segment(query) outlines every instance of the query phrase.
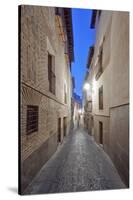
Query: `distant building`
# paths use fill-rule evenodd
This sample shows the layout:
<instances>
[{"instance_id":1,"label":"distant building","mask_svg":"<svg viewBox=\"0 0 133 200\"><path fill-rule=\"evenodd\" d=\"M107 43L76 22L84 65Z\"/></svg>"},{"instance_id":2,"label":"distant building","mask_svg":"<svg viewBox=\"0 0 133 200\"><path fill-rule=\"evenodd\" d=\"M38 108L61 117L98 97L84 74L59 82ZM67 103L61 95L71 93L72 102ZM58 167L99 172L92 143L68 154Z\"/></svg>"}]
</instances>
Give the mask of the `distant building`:
<instances>
[{"instance_id":1,"label":"distant building","mask_svg":"<svg viewBox=\"0 0 133 200\"><path fill-rule=\"evenodd\" d=\"M59 8L23 5L19 7L20 25L20 41L21 47L20 55L21 77L21 174L21 191L23 192L43 165L51 156L56 150L58 145L69 132L71 125L72 118L71 113L72 86L71 67L71 63L74 59L73 44L73 35L72 24L71 9L67 8Z\"/></svg>"},{"instance_id":2,"label":"distant building","mask_svg":"<svg viewBox=\"0 0 133 200\"><path fill-rule=\"evenodd\" d=\"M73 93L73 97L74 107L73 118L74 128L78 128L81 122L82 108L82 100L80 96L75 93Z\"/></svg>"},{"instance_id":3,"label":"distant building","mask_svg":"<svg viewBox=\"0 0 133 200\"><path fill-rule=\"evenodd\" d=\"M85 123L89 133L94 136L96 142L102 146L104 150L108 153L115 165L121 177L128 187L129 181L129 13L125 12L107 11L93 10L92 18L91 23L91 28L96 28L96 41L95 45L90 47L89 52L87 64L88 72L86 73L85 82L88 82L90 86L88 90L84 90L83 93L84 98L83 100Z\"/></svg>"}]
</instances>

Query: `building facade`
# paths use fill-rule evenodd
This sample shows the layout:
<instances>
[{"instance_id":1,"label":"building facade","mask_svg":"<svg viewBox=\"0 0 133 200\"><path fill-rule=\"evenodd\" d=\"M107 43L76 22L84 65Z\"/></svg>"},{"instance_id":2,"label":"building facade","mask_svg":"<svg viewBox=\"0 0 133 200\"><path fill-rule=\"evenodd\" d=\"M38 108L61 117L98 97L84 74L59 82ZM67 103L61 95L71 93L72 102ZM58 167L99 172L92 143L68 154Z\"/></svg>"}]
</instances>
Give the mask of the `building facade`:
<instances>
[{"instance_id":1,"label":"building facade","mask_svg":"<svg viewBox=\"0 0 133 200\"><path fill-rule=\"evenodd\" d=\"M74 92L73 95L73 105L74 109L73 114L73 119L74 129L79 128L82 124L82 101L81 97Z\"/></svg>"},{"instance_id":2,"label":"building facade","mask_svg":"<svg viewBox=\"0 0 133 200\"><path fill-rule=\"evenodd\" d=\"M85 82L89 83L89 89L83 91L84 101L84 115L86 127L87 127L90 134L93 135L97 143L101 145L111 158L117 169L122 179L127 186L129 185L129 12L109 11L93 10L91 24L91 28L96 28L96 40L94 46L91 46L89 50L87 65L88 70L85 78Z\"/></svg>"},{"instance_id":3,"label":"building facade","mask_svg":"<svg viewBox=\"0 0 133 200\"><path fill-rule=\"evenodd\" d=\"M20 48L20 58L21 80L20 84L21 104L21 129L20 133L21 145L21 192L23 192L43 165L51 156L56 150L58 145L69 132L71 125L71 108L72 88L71 63L74 59L73 46L73 35L72 24L71 9L67 8L59 8L23 5L19 7L19 8Z\"/></svg>"}]
</instances>

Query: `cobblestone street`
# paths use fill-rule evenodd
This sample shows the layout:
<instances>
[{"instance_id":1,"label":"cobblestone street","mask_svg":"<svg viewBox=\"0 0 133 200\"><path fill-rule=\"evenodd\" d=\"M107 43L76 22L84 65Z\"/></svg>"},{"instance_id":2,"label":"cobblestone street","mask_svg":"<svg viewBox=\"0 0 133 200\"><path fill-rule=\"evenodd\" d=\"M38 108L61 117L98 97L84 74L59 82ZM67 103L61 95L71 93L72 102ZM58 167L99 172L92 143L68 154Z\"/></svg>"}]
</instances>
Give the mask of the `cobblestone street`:
<instances>
[{"instance_id":1,"label":"cobblestone street","mask_svg":"<svg viewBox=\"0 0 133 200\"><path fill-rule=\"evenodd\" d=\"M56 152L49 161L45 164L29 186L24 193L26 194L49 193L65 192L84 191L98 190L107 189L112 189L125 188L125 186L121 180L115 168L110 159L101 147L97 146L92 137L86 133L86 131L80 128L70 133L66 138L65 138L63 142L58 148Z\"/></svg>"}]
</instances>

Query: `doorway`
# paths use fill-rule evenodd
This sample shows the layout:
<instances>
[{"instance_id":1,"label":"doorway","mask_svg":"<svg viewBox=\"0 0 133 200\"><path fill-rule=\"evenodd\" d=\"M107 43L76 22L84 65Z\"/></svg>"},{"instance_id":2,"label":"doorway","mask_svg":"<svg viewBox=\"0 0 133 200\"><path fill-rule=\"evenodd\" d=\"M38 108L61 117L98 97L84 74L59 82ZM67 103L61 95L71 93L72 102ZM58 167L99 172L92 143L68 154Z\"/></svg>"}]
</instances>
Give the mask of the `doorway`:
<instances>
[{"instance_id":1,"label":"doorway","mask_svg":"<svg viewBox=\"0 0 133 200\"><path fill-rule=\"evenodd\" d=\"M61 118L58 118L58 131L57 142L60 143L61 141Z\"/></svg>"},{"instance_id":2,"label":"doorway","mask_svg":"<svg viewBox=\"0 0 133 200\"><path fill-rule=\"evenodd\" d=\"M103 124L100 120L99 122L99 141L102 146L103 144Z\"/></svg>"},{"instance_id":3,"label":"doorway","mask_svg":"<svg viewBox=\"0 0 133 200\"><path fill-rule=\"evenodd\" d=\"M64 138L66 136L67 126L67 117L64 117L63 120L63 126Z\"/></svg>"}]
</instances>

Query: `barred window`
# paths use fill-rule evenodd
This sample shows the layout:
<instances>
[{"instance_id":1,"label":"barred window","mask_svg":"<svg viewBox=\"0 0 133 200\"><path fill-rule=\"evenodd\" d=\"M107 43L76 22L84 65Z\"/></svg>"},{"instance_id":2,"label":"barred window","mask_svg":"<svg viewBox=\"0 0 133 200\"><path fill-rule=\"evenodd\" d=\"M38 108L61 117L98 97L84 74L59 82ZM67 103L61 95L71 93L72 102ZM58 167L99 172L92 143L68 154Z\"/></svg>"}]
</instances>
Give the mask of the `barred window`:
<instances>
[{"instance_id":1,"label":"barred window","mask_svg":"<svg viewBox=\"0 0 133 200\"><path fill-rule=\"evenodd\" d=\"M27 105L27 135L28 135L34 132L38 131L38 106Z\"/></svg>"}]
</instances>

